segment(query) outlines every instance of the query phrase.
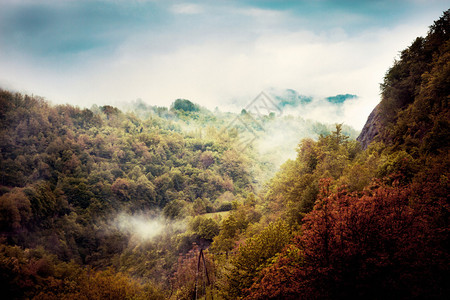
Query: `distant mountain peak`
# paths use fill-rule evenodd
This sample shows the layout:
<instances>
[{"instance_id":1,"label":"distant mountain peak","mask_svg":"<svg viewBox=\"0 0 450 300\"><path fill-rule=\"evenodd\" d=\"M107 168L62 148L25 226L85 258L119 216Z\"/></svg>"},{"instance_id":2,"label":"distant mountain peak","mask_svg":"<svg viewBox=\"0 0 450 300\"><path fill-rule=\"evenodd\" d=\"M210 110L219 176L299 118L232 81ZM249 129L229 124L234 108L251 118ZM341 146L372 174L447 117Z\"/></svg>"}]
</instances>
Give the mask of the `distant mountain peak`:
<instances>
[{"instance_id":1,"label":"distant mountain peak","mask_svg":"<svg viewBox=\"0 0 450 300\"><path fill-rule=\"evenodd\" d=\"M315 99L313 96L309 96L301 94L297 91L293 89L289 89L279 90L271 89L268 93L276 100L278 105L283 108L289 106L293 108L311 103ZM332 104L342 104L347 100L356 98L359 96L352 94L347 93L345 94L340 94L332 96L326 97L325 100Z\"/></svg>"},{"instance_id":2,"label":"distant mountain peak","mask_svg":"<svg viewBox=\"0 0 450 300\"><path fill-rule=\"evenodd\" d=\"M335 96L331 96L324 99L328 101L328 102L336 104L341 104L345 102L346 100L351 99L357 98L357 95L351 94L339 94Z\"/></svg>"}]
</instances>

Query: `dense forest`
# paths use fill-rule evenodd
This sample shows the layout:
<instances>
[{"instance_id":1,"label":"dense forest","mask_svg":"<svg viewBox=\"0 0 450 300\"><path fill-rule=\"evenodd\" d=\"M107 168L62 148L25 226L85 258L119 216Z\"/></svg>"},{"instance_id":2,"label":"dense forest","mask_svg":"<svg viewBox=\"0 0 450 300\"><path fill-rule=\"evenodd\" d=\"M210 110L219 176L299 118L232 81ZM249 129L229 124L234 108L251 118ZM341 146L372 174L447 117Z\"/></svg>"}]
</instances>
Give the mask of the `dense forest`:
<instances>
[{"instance_id":1,"label":"dense forest","mask_svg":"<svg viewBox=\"0 0 450 300\"><path fill-rule=\"evenodd\" d=\"M355 130L342 124L328 125L292 116L256 115L244 110L239 114L208 110L186 99L177 99L169 108L152 106L137 100L127 112L109 105L84 109L68 105L52 105L43 98L0 90L0 288L8 299L294 299L390 298L403 299L419 298L444 299L449 293L449 169L450 112L448 107L450 83L450 10L430 27L427 37L419 37L405 50L386 73L381 89L381 99L357 140ZM297 141L296 157L286 161L278 168L275 150L262 152L257 143L241 147L245 124L233 123L236 118L256 120L259 126L252 129L263 139L275 128L289 126L302 133L302 139ZM342 102L351 94L327 100Z\"/></svg>"}]
</instances>

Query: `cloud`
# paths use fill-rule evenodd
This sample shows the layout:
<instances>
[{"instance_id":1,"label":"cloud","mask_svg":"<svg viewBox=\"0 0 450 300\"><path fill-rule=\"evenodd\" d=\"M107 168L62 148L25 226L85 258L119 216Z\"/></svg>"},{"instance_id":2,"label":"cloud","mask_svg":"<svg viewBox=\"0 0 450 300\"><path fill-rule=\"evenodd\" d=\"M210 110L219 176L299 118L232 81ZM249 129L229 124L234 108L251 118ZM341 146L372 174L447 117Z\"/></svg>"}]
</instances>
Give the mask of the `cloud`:
<instances>
[{"instance_id":1,"label":"cloud","mask_svg":"<svg viewBox=\"0 0 450 300\"><path fill-rule=\"evenodd\" d=\"M287 34L275 33L256 38L244 44L230 38L226 40L214 40L195 45L188 45L169 52L148 55L141 53L134 57L119 57L98 75L95 67L89 84L95 83L96 88L107 94L110 85L114 87L114 95L110 95L110 99L115 100L138 97L152 104L166 105L178 97L188 98L210 108L230 103L234 98L242 107L262 90L272 87L295 89L303 94L324 97L344 93L352 93L361 97L361 107L374 107L379 99L379 86L385 73L399 50L407 46L416 34L411 32L412 27L398 27L389 31L381 30L367 33L358 37L334 39L304 31ZM362 121L348 123L362 127ZM422 31L420 27L415 29L416 33Z\"/></svg>"},{"instance_id":2,"label":"cloud","mask_svg":"<svg viewBox=\"0 0 450 300\"><path fill-rule=\"evenodd\" d=\"M191 15L200 14L204 12L204 8L200 5L191 3L182 3L180 4L176 4L172 5L171 10L173 13L178 14L182 14Z\"/></svg>"},{"instance_id":3,"label":"cloud","mask_svg":"<svg viewBox=\"0 0 450 300\"><path fill-rule=\"evenodd\" d=\"M187 98L210 108L229 104L233 99L243 106L262 90L272 87L294 89L303 94L322 97L345 93L356 94L366 100L360 104L372 108L379 99L378 85L382 80L384 73L391 64L398 50L403 49L416 34L410 34L411 28L398 27L389 31L381 30L350 38L342 36L338 39L303 31L289 33L277 32L258 37L243 44L238 39L212 40L197 44L185 45L166 52L148 53L138 45L128 45L126 51L117 53L114 58L92 60L89 66L82 67L62 77L53 70L34 68L17 69L16 65L10 66L10 75L15 74L15 81L34 82L36 91L45 87L41 93L53 100L64 101L86 105L96 102L112 102L141 98L148 103L168 106L175 98ZM362 127L361 121L350 124Z\"/></svg>"},{"instance_id":4,"label":"cloud","mask_svg":"<svg viewBox=\"0 0 450 300\"><path fill-rule=\"evenodd\" d=\"M0 21L0 33L8 33L0 39L0 86L41 95L57 103L68 102L83 106L121 102L140 98L150 104L167 106L177 98L187 98L209 108L233 109L239 111L261 91L273 87L283 89L290 88L317 98L348 93L359 95L358 102L349 102L344 108L346 123L361 128L366 117L379 100L379 85L398 52L408 46L415 37L426 34L428 26L439 17L438 8L420 11L397 20L383 14L383 22L376 23L377 18L362 10L347 11L341 7L331 10L325 5L328 1L315 3L301 2L296 6L290 2L283 7L277 1L266 6L230 1L205 4L172 2L135 2L129 7L118 1L83 2L42 8L50 19L40 25L37 35L29 34L32 28L17 17L10 27ZM11 16L20 16L23 9L12 4L8 12L16 12ZM17 36L25 32L31 36L17 43ZM311 116L319 118L325 115L311 112ZM397 17L399 9L391 14Z\"/></svg>"}]
</instances>

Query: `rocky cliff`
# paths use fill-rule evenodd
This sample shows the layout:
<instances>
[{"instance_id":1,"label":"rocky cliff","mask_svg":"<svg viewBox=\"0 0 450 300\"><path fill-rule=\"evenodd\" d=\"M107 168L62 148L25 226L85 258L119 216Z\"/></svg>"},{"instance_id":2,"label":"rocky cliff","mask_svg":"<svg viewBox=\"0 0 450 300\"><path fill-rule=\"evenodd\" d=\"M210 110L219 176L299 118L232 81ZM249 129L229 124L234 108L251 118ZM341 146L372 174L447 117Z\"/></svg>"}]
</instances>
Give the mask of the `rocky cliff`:
<instances>
[{"instance_id":1,"label":"rocky cliff","mask_svg":"<svg viewBox=\"0 0 450 300\"><path fill-rule=\"evenodd\" d=\"M367 148L372 141L377 140L395 148L405 148L412 152L436 152L448 147L450 131L450 112L448 107L450 96L450 10L446 10L440 19L432 25L426 37L419 37L406 49L402 51L399 58L387 72L381 85L381 101L370 115L362 131L357 140L361 142L363 148Z\"/></svg>"},{"instance_id":2,"label":"rocky cliff","mask_svg":"<svg viewBox=\"0 0 450 300\"><path fill-rule=\"evenodd\" d=\"M368 146L375 138L379 133L379 130L381 126L380 114L380 105L377 105L371 113L368 118L360 134L357 138L357 142L358 140L360 142L363 149L366 149Z\"/></svg>"}]
</instances>

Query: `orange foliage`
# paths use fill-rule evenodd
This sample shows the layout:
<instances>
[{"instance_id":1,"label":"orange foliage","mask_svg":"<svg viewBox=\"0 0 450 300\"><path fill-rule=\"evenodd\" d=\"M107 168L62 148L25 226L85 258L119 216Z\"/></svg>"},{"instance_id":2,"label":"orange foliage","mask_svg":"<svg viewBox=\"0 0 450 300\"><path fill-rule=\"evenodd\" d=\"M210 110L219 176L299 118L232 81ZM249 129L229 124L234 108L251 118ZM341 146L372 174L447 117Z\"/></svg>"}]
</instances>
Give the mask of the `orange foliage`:
<instances>
[{"instance_id":1,"label":"orange foliage","mask_svg":"<svg viewBox=\"0 0 450 300\"><path fill-rule=\"evenodd\" d=\"M447 246L449 241L448 214L450 207L444 195L448 192L448 179L444 186L441 182L418 183L404 186L388 186L382 183L376 183L361 196L341 190L333 194L328 191L329 181L322 181L320 197L313 210L304 219L303 232L287 250L277 259L273 265L263 270L261 279L254 284L247 299L268 299L281 298L285 299L346 298L375 298L392 297L396 298L427 297L443 297L448 291L445 282L449 275L449 258ZM289 254L293 247L302 250L303 262ZM427 185L437 186L430 190Z\"/></svg>"}]
</instances>

